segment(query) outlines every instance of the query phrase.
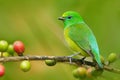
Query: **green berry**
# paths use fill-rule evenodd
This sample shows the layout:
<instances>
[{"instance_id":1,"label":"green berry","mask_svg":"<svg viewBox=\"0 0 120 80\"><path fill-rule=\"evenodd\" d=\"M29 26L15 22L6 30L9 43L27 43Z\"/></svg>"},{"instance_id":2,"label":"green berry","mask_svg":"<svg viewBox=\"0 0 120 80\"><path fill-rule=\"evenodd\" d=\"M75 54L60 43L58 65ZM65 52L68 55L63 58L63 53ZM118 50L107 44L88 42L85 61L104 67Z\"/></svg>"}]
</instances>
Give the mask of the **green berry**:
<instances>
[{"instance_id":1,"label":"green berry","mask_svg":"<svg viewBox=\"0 0 120 80\"><path fill-rule=\"evenodd\" d=\"M95 78L96 77L100 76L103 72L103 70L101 69L97 69L93 68L92 74Z\"/></svg>"},{"instance_id":2,"label":"green berry","mask_svg":"<svg viewBox=\"0 0 120 80\"><path fill-rule=\"evenodd\" d=\"M45 60L46 65L50 66L54 66L56 63L56 61L54 60Z\"/></svg>"},{"instance_id":3,"label":"green berry","mask_svg":"<svg viewBox=\"0 0 120 80\"><path fill-rule=\"evenodd\" d=\"M7 50L8 46L8 42L4 40L1 40L0 43L0 52L5 52Z\"/></svg>"},{"instance_id":4,"label":"green berry","mask_svg":"<svg viewBox=\"0 0 120 80\"><path fill-rule=\"evenodd\" d=\"M110 64L111 63L114 62L117 58L117 57L116 53L112 53L108 56L108 60Z\"/></svg>"},{"instance_id":5,"label":"green berry","mask_svg":"<svg viewBox=\"0 0 120 80\"><path fill-rule=\"evenodd\" d=\"M8 47L7 51L12 57L14 54L14 49L12 44L11 43Z\"/></svg>"},{"instance_id":6,"label":"green berry","mask_svg":"<svg viewBox=\"0 0 120 80\"><path fill-rule=\"evenodd\" d=\"M80 78L79 77L78 69L74 69L76 70L72 70L74 71L72 72L74 77L76 78Z\"/></svg>"},{"instance_id":7,"label":"green berry","mask_svg":"<svg viewBox=\"0 0 120 80\"><path fill-rule=\"evenodd\" d=\"M78 73L80 78L85 78L86 77L86 73L87 71L85 67L79 67L78 69Z\"/></svg>"},{"instance_id":8,"label":"green berry","mask_svg":"<svg viewBox=\"0 0 120 80\"><path fill-rule=\"evenodd\" d=\"M29 71L31 69L31 65L29 61L25 60L26 61L22 61L20 65L20 69L25 72Z\"/></svg>"},{"instance_id":9,"label":"green berry","mask_svg":"<svg viewBox=\"0 0 120 80\"><path fill-rule=\"evenodd\" d=\"M0 52L0 56L3 57L9 57L11 55L7 52Z\"/></svg>"},{"instance_id":10,"label":"green berry","mask_svg":"<svg viewBox=\"0 0 120 80\"><path fill-rule=\"evenodd\" d=\"M9 57L10 56L8 52L3 52L3 57Z\"/></svg>"},{"instance_id":11,"label":"green berry","mask_svg":"<svg viewBox=\"0 0 120 80\"><path fill-rule=\"evenodd\" d=\"M103 56L100 56L100 59L103 64L105 61L105 60Z\"/></svg>"}]
</instances>

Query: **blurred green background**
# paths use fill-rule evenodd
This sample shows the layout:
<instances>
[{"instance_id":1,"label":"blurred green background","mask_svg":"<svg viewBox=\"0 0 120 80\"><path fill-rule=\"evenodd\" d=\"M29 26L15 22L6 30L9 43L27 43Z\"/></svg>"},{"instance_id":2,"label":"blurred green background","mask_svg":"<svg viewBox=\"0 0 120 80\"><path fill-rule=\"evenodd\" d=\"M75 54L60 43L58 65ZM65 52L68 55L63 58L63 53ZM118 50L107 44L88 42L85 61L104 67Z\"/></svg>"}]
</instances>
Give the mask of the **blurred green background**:
<instances>
[{"instance_id":1,"label":"blurred green background","mask_svg":"<svg viewBox=\"0 0 120 80\"><path fill-rule=\"evenodd\" d=\"M63 23L57 19L60 16L66 11L71 10L79 12L84 19L85 21L90 27L93 31L97 39L99 46L101 54L106 58L108 54L112 52L116 52L119 56L120 48L119 50L120 42L120 0L42 0L44 1L38 0L0 0L0 40L6 40L10 43L12 43L16 40L20 40L24 42L26 49L25 53L27 54L25 55L53 55L57 56L70 55L71 51L71 50L67 48L64 41L63 32ZM32 69L28 72L25 73L20 70L19 67L20 62L12 62L4 63L4 64L6 68L6 73L4 77L0 78L0 80L59 80L57 79L66 80L76 80L72 75L72 71L74 67L63 63L59 63L55 66L53 67L49 67L45 65L43 61L32 61ZM119 74L111 73L106 71L103 74L103 76L95 80L119 80L120 78ZM120 69L120 68L119 58L112 66L116 68Z\"/></svg>"}]
</instances>

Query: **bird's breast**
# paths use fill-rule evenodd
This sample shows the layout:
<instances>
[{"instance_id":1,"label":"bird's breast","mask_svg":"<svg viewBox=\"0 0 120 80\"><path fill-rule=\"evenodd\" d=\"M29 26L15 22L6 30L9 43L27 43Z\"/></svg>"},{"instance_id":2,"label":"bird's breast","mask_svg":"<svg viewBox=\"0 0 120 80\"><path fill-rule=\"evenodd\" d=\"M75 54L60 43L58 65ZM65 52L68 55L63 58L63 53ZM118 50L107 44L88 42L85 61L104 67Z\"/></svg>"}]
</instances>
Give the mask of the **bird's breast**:
<instances>
[{"instance_id":1,"label":"bird's breast","mask_svg":"<svg viewBox=\"0 0 120 80\"><path fill-rule=\"evenodd\" d=\"M69 28L66 28L64 31L64 36L67 43L70 48L75 52L80 52L81 54L81 55L85 56L89 56L86 52L79 47L69 36Z\"/></svg>"}]
</instances>

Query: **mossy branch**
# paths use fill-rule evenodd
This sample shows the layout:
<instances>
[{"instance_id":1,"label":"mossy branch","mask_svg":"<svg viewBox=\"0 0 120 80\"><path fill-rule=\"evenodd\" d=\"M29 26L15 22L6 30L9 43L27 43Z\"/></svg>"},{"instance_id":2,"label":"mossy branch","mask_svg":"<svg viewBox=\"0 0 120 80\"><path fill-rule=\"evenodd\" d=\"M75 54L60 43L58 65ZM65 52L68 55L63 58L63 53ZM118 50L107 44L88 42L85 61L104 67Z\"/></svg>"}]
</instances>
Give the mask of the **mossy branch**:
<instances>
[{"instance_id":1,"label":"mossy branch","mask_svg":"<svg viewBox=\"0 0 120 80\"><path fill-rule=\"evenodd\" d=\"M34 61L47 60L56 60L58 62L69 62L69 64L71 64L70 61L70 57L68 56L39 56L35 55L37 56L33 55L31 56L20 56L6 57L1 57L0 60L1 64L3 62L16 62L25 60ZM89 66L96 67L96 63L94 62L92 62L85 60L73 58L71 58L72 63L76 64L80 66L81 65L88 65ZM120 74L120 70L118 69L112 68L106 65L104 65L103 69L107 71L116 73Z\"/></svg>"}]
</instances>

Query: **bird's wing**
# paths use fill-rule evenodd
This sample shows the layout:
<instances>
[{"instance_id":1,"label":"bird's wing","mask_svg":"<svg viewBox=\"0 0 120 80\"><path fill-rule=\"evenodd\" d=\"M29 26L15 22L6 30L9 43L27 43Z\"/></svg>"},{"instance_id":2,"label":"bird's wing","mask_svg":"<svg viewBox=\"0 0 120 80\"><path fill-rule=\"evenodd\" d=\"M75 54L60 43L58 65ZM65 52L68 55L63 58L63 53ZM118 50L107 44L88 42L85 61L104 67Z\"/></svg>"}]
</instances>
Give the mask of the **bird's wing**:
<instances>
[{"instance_id":1,"label":"bird's wing","mask_svg":"<svg viewBox=\"0 0 120 80\"><path fill-rule=\"evenodd\" d=\"M95 55L94 54L93 52L93 54L91 53L93 49L94 52L94 47L97 48L98 48L95 37L94 36L92 32L89 28L85 23L81 23L83 24L79 24L71 26L71 27L68 34L69 34L69 37L81 48L91 56Z\"/></svg>"},{"instance_id":2,"label":"bird's wing","mask_svg":"<svg viewBox=\"0 0 120 80\"><path fill-rule=\"evenodd\" d=\"M98 63L101 68L103 67L100 59L99 49L97 43L96 39L94 35L88 26L84 23L80 24L74 25L69 27L72 27L68 29L70 29L68 35L71 39L72 40L81 48L85 51L91 56L94 58L92 59L95 59L97 63Z\"/></svg>"}]
</instances>

